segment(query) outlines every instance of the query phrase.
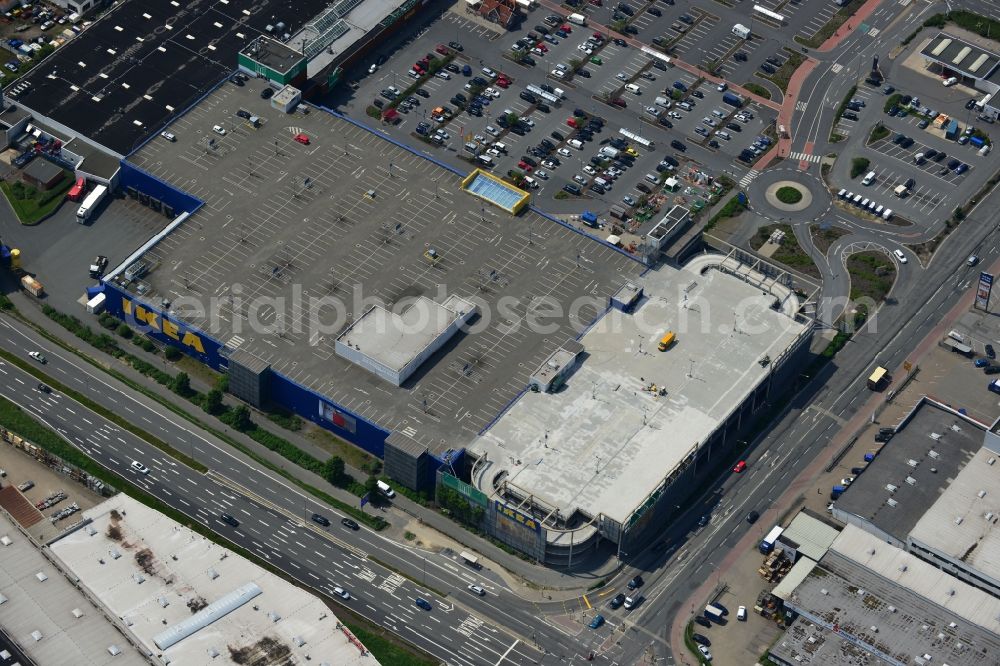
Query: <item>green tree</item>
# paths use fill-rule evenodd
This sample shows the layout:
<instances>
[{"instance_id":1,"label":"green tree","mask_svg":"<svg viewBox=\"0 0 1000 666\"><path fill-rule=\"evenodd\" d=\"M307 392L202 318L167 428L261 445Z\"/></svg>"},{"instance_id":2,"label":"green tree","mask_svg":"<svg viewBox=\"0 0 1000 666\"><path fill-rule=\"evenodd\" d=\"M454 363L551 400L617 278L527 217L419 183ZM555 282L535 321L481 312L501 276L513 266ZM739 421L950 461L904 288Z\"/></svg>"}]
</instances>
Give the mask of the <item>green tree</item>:
<instances>
[{"instance_id":1,"label":"green tree","mask_svg":"<svg viewBox=\"0 0 1000 666\"><path fill-rule=\"evenodd\" d=\"M116 331L118 335L126 339L132 338L133 333L132 329L127 326L127 325L123 323L118 326Z\"/></svg>"},{"instance_id":2,"label":"green tree","mask_svg":"<svg viewBox=\"0 0 1000 666\"><path fill-rule=\"evenodd\" d=\"M189 395L191 391L190 380L188 374L184 372L180 372L172 379L170 386L171 390L178 395L185 396Z\"/></svg>"},{"instance_id":3,"label":"green tree","mask_svg":"<svg viewBox=\"0 0 1000 666\"><path fill-rule=\"evenodd\" d=\"M210 414L217 414L221 411L223 394L219 389L212 389L205 394L202 403L202 407L204 411Z\"/></svg>"},{"instance_id":4,"label":"green tree","mask_svg":"<svg viewBox=\"0 0 1000 666\"><path fill-rule=\"evenodd\" d=\"M173 346L167 346L165 349L165 357L171 362L179 360L182 356L182 352L177 348Z\"/></svg>"},{"instance_id":5,"label":"green tree","mask_svg":"<svg viewBox=\"0 0 1000 666\"><path fill-rule=\"evenodd\" d=\"M334 485L338 485L342 484L345 478L345 464L343 459L338 456L333 456L326 461L323 470L323 476L328 482Z\"/></svg>"},{"instance_id":6,"label":"green tree","mask_svg":"<svg viewBox=\"0 0 1000 666\"><path fill-rule=\"evenodd\" d=\"M240 405L231 411L230 419L232 427L239 431L244 432L253 428L254 424L251 418L250 411L245 405Z\"/></svg>"}]
</instances>

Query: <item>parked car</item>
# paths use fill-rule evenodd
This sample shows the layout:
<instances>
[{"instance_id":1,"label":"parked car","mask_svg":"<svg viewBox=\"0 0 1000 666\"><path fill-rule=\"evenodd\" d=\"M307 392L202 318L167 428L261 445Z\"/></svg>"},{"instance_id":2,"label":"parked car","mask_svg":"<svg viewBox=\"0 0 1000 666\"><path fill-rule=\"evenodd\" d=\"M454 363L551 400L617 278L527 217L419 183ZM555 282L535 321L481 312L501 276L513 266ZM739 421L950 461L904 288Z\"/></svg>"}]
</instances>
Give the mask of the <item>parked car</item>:
<instances>
[{"instance_id":1,"label":"parked car","mask_svg":"<svg viewBox=\"0 0 1000 666\"><path fill-rule=\"evenodd\" d=\"M623 605L626 598L626 595L623 593L619 593L613 598L609 602L609 607L613 609L617 609Z\"/></svg>"}]
</instances>

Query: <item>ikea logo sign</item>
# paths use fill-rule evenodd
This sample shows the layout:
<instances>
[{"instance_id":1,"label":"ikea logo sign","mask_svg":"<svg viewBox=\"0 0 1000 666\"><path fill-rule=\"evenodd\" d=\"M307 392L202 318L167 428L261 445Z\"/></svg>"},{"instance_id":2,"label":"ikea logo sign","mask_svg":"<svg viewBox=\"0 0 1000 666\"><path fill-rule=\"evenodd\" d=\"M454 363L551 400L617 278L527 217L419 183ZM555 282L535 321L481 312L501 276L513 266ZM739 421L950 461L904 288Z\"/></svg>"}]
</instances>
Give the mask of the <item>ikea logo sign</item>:
<instances>
[{"instance_id":1,"label":"ikea logo sign","mask_svg":"<svg viewBox=\"0 0 1000 666\"><path fill-rule=\"evenodd\" d=\"M178 324L162 317L158 312L147 309L140 305L135 304L130 300L122 298L122 313L127 318L133 318L139 324L147 326L151 329L159 332L183 345L203 354L205 353L204 344L199 336L186 329L182 330Z\"/></svg>"}]
</instances>

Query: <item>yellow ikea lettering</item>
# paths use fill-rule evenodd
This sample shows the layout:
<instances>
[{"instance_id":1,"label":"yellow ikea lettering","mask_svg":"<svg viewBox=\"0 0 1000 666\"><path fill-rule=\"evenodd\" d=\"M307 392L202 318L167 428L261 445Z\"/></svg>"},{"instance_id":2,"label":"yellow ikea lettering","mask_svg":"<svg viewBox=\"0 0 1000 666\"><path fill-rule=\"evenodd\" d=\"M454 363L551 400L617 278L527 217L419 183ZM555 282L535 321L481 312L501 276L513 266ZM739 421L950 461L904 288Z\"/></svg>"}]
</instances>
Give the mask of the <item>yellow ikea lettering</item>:
<instances>
[{"instance_id":1,"label":"yellow ikea lettering","mask_svg":"<svg viewBox=\"0 0 1000 666\"><path fill-rule=\"evenodd\" d=\"M137 321L146 323L151 329L159 330L158 314L154 312L148 311L144 308L140 306L137 306L136 311L136 319Z\"/></svg>"},{"instance_id":2,"label":"yellow ikea lettering","mask_svg":"<svg viewBox=\"0 0 1000 666\"><path fill-rule=\"evenodd\" d=\"M205 352L201 339L197 336L189 331L185 331L182 341L182 344L191 347L200 353L204 354Z\"/></svg>"},{"instance_id":3,"label":"yellow ikea lettering","mask_svg":"<svg viewBox=\"0 0 1000 666\"><path fill-rule=\"evenodd\" d=\"M175 340L179 340L179 334L178 336L179 327L175 323L165 319L163 321L163 332L169 337Z\"/></svg>"},{"instance_id":4,"label":"yellow ikea lettering","mask_svg":"<svg viewBox=\"0 0 1000 666\"><path fill-rule=\"evenodd\" d=\"M205 354L204 346L200 337L189 331L184 331L181 337L180 328L175 322L163 319L161 330L160 319L158 313L147 310L141 306L135 306L134 315L137 322L144 323L153 329L160 330L169 337L176 340L200 353ZM123 299L122 304L123 313L127 316L133 314L133 303L127 299Z\"/></svg>"}]
</instances>

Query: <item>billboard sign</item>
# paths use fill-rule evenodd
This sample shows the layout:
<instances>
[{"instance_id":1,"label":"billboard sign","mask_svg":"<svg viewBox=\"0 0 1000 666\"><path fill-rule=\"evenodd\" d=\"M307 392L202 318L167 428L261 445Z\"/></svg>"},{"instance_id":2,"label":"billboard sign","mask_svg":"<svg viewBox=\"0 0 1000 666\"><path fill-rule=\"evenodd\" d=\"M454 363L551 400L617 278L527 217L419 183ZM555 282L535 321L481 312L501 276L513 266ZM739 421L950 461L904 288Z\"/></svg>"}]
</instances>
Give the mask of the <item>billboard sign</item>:
<instances>
[{"instance_id":1,"label":"billboard sign","mask_svg":"<svg viewBox=\"0 0 1000 666\"><path fill-rule=\"evenodd\" d=\"M991 293L993 278L992 274L985 272L981 272L976 296L975 307L978 309L987 310Z\"/></svg>"},{"instance_id":2,"label":"billboard sign","mask_svg":"<svg viewBox=\"0 0 1000 666\"><path fill-rule=\"evenodd\" d=\"M540 532L541 526L539 522L534 518L508 506L503 502L499 500L494 501L495 510L498 514L535 532Z\"/></svg>"},{"instance_id":3,"label":"billboard sign","mask_svg":"<svg viewBox=\"0 0 1000 666\"><path fill-rule=\"evenodd\" d=\"M357 433L357 425L356 420L352 415L338 409L322 400L319 400L319 406L320 416L331 423L336 427L351 433Z\"/></svg>"}]
</instances>

